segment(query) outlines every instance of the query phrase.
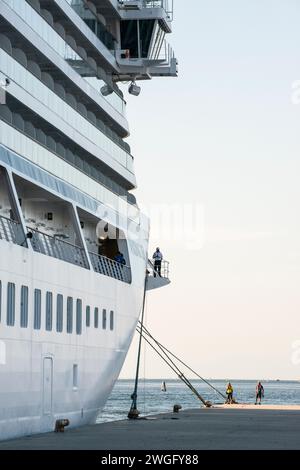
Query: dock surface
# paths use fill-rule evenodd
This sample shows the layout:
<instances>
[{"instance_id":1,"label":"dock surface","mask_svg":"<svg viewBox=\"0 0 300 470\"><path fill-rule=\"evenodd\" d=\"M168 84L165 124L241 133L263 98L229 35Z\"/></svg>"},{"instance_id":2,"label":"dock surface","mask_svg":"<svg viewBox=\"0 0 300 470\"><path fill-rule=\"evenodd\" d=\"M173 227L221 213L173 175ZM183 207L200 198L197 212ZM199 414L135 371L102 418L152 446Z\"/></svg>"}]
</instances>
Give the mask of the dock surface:
<instances>
[{"instance_id":1,"label":"dock surface","mask_svg":"<svg viewBox=\"0 0 300 470\"><path fill-rule=\"evenodd\" d=\"M0 443L0 450L216 450L248 450L289 450L300 449L300 407L290 407L231 405L226 407L221 406L210 409L200 409L183 411L177 414L173 413L153 416L135 421L122 421L66 430L65 433L51 433L22 438Z\"/></svg>"}]
</instances>

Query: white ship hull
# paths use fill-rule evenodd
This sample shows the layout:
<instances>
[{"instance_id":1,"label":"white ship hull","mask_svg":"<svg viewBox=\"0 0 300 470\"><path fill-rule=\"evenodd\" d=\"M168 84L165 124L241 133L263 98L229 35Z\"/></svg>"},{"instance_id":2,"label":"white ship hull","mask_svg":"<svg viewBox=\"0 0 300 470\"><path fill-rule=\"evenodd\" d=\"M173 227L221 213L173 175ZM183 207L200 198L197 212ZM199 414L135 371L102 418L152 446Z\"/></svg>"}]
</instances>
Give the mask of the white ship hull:
<instances>
[{"instance_id":1,"label":"white ship hull","mask_svg":"<svg viewBox=\"0 0 300 470\"><path fill-rule=\"evenodd\" d=\"M56 419L65 418L70 420L70 426L78 426L94 422L105 404L119 374L134 333L142 303L143 289L111 279L46 256L29 252L24 248L7 243L0 242L0 277L2 285L13 281L16 285L16 293L24 283L32 293L35 288L76 298L80 297L85 305L99 305L115 312L115 326L113 331L102 330L100 314L100 329L87 328L83 322L83 334L79 336L66 334L66 327L62 333L46 332L44 327L36 333L32 326L33 295L29 296L29 327L23 330L18 324L12 329L2 321L0 338L2 362L0 366L0 439L5 439L42 432L53 431ZM76 363L77 369L77 383L74 385L73 368ZM2 290L2 306L6 303L5 290ZM16 295L16 306L21 301ZM144 274L140 272L141 280Z\"/></svg>"},{"instance_id":2,"label":"white ship hull","mask_svg":"<svg viewBox=\"0 0 300 470\"><path fill-rule=\"evenodd\" d=\"M147 266L148 257L149 221L140 211L133 191L136 187L133 156L126 140L129 134L124 95L118 84L130 82L129 93L136 96L142 91L136 82L158 76L177 76L177 63L173 51L165 42L165 34L170 33L173 13L166 0L138 2L138 10L132 10L126 1L96 0L89 1L0 0L0 440L54 430L57 419L69 419L71 427L95 422L107 399L121 370L141 312L145 287L145 277L148 272L147 290L168 284L168 268L162 277L150 274L152 267Z\"/></svg>"}]
</instances>

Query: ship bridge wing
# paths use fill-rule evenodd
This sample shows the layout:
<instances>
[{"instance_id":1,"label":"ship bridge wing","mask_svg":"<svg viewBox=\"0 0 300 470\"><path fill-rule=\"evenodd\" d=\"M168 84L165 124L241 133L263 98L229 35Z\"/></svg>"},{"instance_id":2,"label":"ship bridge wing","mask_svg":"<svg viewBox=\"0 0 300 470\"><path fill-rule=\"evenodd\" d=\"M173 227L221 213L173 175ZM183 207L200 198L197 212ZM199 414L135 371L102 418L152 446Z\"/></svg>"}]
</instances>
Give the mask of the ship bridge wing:
<instances>
[{"instance_id":1,"label":"ship bridge wing","mask_svg":"<svg viewBox=\"0 0 300 470\"><path fill-rule=\"evenodd\" d=\"M147 291L152 290L154 290L169 285L171 282L169 278L169 262L164 260L162 261L161 266L160 272L159 274L153 263L150 259L148 259L147 268Z\"/></svg>"},{"instance_id":2,"label":"ship bridge wing","mask_svg":"<svg viewBox=\"0 0 300 470\"><path fill-rule=\"evenodd\" d=\"M120 71L115 77L115 81L140 80L146 80L156 76L176 77L178 73L178 64L172 48L166 40L166 34L171 33L171 26L173 18L173 1L163 0L125 0L120 3L121 18L120 27L121 49L116 52L116 58Z\"/></svg>"}]
</instances>

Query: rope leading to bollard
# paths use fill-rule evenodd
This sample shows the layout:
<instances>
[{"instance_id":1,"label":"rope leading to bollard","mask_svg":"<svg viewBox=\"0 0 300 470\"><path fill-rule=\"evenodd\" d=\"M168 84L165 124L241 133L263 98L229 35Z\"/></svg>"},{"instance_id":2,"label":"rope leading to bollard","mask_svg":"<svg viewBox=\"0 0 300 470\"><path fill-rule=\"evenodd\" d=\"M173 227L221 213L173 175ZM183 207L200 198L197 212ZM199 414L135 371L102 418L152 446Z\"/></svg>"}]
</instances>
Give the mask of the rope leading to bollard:
<instances>
[{"instance_id":1,"label":"rope leading to bollard","mask_svg":"<svg viewBox=\"0 0 300 470\"><path fill-rule=\"evenodd\" d=\"M132 402L131 407L128 414L128 418L131 419L138 419L140 413L139 412L137 408L137 397L139 377L140 361L141 357L142 337L142 331L140 334L138 351L137 364L135 381L135 385L133 394L131 396ZM143 326L144 321L145 305L146 297L147 285L147 281L148 277L146 273L144 285L144 291L142 308L142 312L140 324Z\"/></svg>"},{"instance_id":2,"label":"rope leading to bollard","mask_svg":"<svg viewBox=\"0 0 300 470\"><path fill-rule=\"evenodd\" d=\"M205 383L216 392L223 398L226 398L219 390L198 374L191 368L174 354L153 337L147 328L141 323L137 326L137 331L148 344L161 358L171 369L174 373L175 372L179 379L183 381L186 385L207 408L212 406L211 402L204 399L195 388L190 381L184 374L173 360L176 360L183 365L192 372Z\"/></svg>"},{"instance_id":3,"label":"rope leading to bollard","mask_svg":"<svg viewBox=\"0 0 300 470\"><path fill-rule=\"evenodd\" d=\"M227 397L209 382L203 377L200 375L187 364L183 361L165 346L161 344L158 340L154 338L146 327L140 324L139 327L142 328L144 334L145 334L151 338L155 343L161 349L165 351L169 354L175 359L179 362L196 376L213 390L224 399L227 400Z\"/></svg>"}]
</instances>

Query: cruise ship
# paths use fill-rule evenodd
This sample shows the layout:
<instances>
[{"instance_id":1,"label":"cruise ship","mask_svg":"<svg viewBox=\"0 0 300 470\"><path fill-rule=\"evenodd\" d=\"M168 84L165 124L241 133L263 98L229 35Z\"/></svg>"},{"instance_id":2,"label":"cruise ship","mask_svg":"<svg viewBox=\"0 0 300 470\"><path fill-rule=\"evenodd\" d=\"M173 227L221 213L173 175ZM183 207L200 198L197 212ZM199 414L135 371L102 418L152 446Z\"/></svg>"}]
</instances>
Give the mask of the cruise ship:
<instances>
[{"instance_id":1,"label":"cruise ship","mask_svg":"<svg viewBox=\"0 0 300 470\"><path fill-rule=\"evenodd\" d=\"M142 81L160 77L177 77L177 61L165 37L171 30L174 2L162 0L0 0L0 439L53 431L57 422L67 420L74 427L94 422L103 408L118 377L133 337L142 308L145 291L161 287L169 283L168 262L163 263L161 277L148 259L149 219L140 212L134 193L136 186L133 155L125 139L130 135L123 90L128 88L127 100L134 100L140 94Z\"/></svg>"}]
</instances>

